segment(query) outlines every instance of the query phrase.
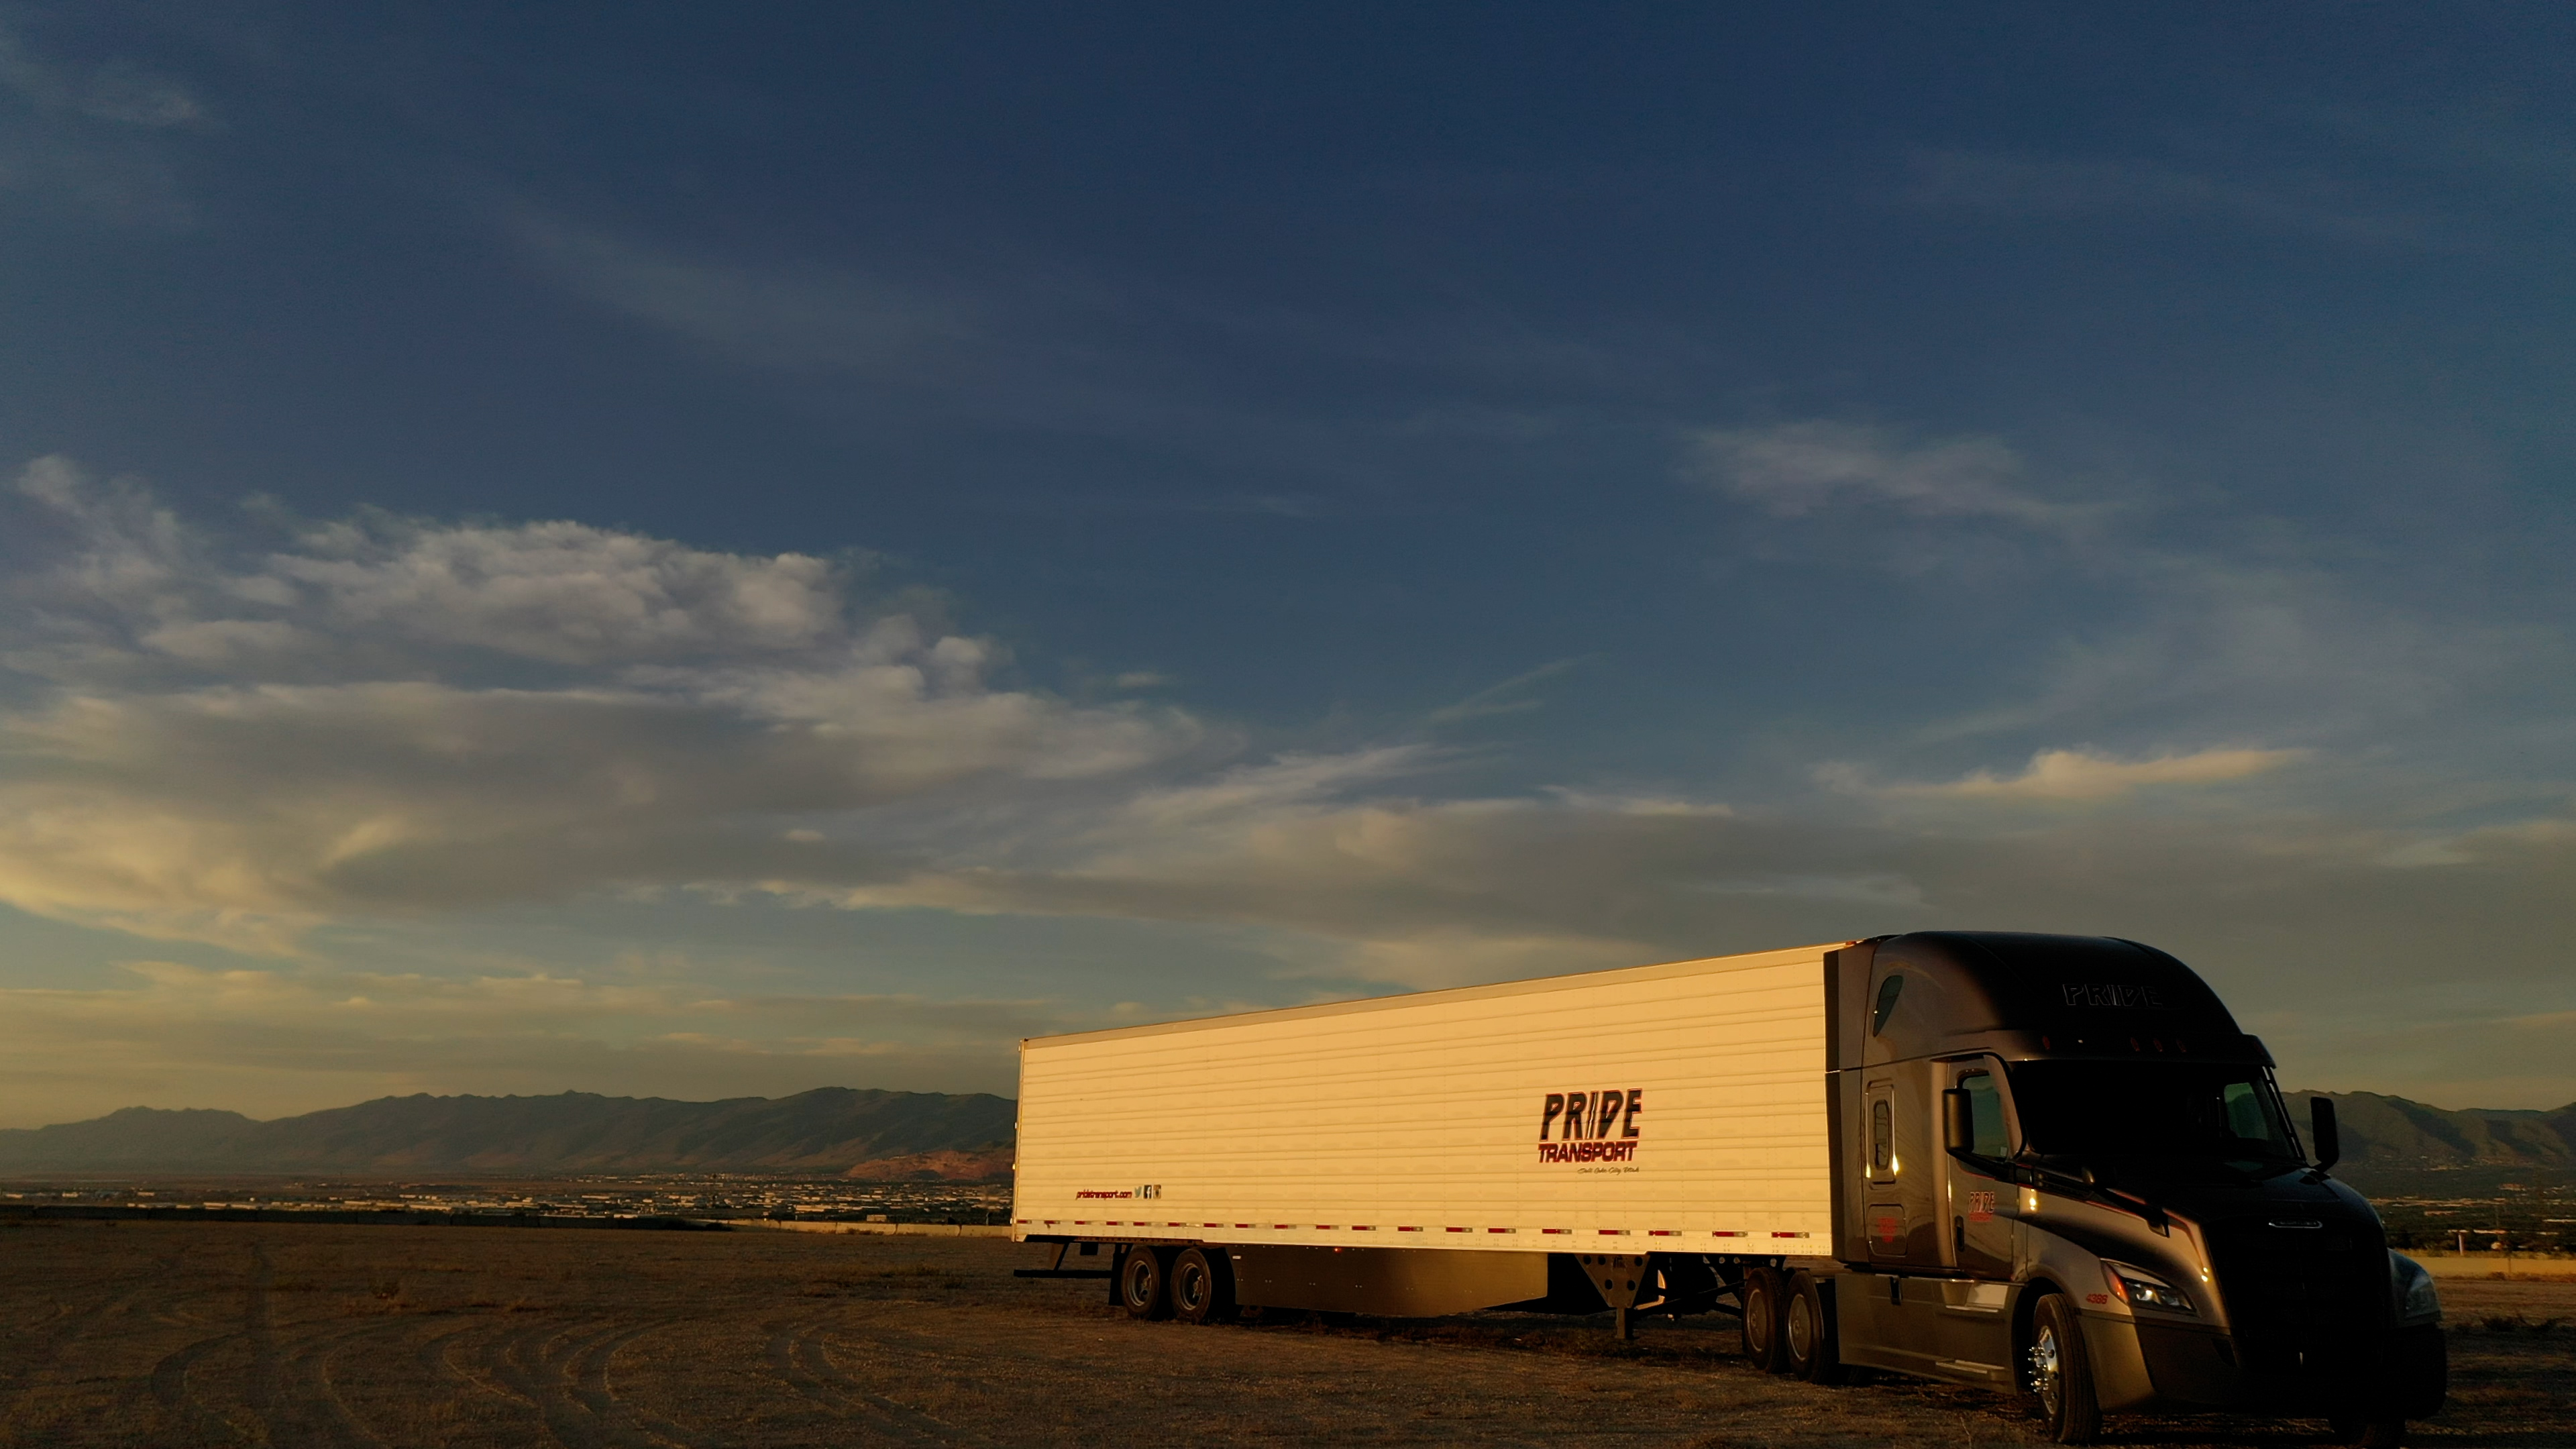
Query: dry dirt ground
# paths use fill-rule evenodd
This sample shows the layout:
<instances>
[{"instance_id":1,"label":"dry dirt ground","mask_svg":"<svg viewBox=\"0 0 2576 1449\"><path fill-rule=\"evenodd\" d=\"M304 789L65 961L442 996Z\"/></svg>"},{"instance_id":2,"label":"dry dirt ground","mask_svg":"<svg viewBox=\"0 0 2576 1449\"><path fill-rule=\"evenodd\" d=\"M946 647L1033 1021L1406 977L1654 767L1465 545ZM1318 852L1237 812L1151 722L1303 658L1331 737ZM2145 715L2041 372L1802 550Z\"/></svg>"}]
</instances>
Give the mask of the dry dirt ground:
<instances>
[{"instance_id":1,"label":"dry dirt ground","mask_svg":"<svg viewBox=\"0 0 2576 1449\"><path fill-rule=\"evenodd\" d=\"M1039 1251L999 1241L823 1235L81 1222L0 1227L0 1445L693 1446L1258 1443L1727 1446L2036 1443L2012 1405L1989 1394L1891 1381L1825 1390L1748 1371L1726 1320L1649 1323L1633 1346L1618 1345L1603 1323L1488 1314L1418 1325L1195 1327L1130 1322L1108 1308L1101 1283L1011 1279ZM2576 1285L2450 1284L2455 1406L2415 1438L2424 1444L2576 1446L2576 1321L2541 1334L2519 1324L2576 1315ZM2114 1441L2165 1445L2322 1443L2317 1422L2117 1421Z\"/></svg>"}]
</instances>

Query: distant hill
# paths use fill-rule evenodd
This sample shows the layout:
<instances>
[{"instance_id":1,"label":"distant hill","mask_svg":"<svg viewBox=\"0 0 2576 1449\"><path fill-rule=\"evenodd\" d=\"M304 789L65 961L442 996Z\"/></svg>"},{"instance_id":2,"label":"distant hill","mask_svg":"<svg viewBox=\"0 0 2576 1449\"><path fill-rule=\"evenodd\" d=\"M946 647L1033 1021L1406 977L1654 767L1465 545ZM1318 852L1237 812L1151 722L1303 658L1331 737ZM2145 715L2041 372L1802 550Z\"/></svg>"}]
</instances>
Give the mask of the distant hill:
<instances>
[{"instance_id":1,"label":"distant hill","mask_svg":"<svg viewBox=\"0 0 2576 1449\"><path fill-rule=\"evenodd\" d=\"M779 1099L747 1098L702 1102L606 1097L582 1092L536 1097L396 1097L264 1122L223 1111L128 1108L91 1121L0 1132L0 1172L137 1172L322 1173L414 1176L433 1173L531 1175L570 1172L789 1172L879 1178L1007 1176L1016 1104L1001 1097L825 1088Z\"/></svg>"},{"instance_id":2,"label":"distant hill","mask_svg":"<svg viewBox=\"0 0 2576 1449\"><path fill-rule=\"evenodd\" d=\"M2304 1134L2309 1098L2325 1096L2335 1103L2344 1165L2368 1168L2449 1169L2473 1167L2576 1167L2576 1103L2553 1110L2443 1109L2401 1098L2371 1093L2325 1094L2298 1091L2286 1095Z\"/></svg>"}]
</instances>

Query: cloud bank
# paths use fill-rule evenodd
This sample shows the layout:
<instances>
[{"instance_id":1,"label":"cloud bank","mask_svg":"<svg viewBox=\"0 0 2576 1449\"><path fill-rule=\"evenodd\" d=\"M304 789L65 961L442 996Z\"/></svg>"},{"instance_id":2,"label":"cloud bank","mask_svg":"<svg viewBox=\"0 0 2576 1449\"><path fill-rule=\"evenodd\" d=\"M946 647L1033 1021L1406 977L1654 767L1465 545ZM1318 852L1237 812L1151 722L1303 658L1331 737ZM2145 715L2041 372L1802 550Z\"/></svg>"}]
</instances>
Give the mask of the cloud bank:
<instances>
[{"instance_id":1,"label":"cloud bank","mask_svg":"<svg viewBox=\"0 0 2576 1449\"><path fill-rule=\"evenodd\" d=\"M61 529L62 556L22 577L6 666L35 683L0 719L0 902L59 919L267 953L291 952L303 931L332 916L561 898L597 888L741 881L774 875L851 882L884 870L878 847L796 832L809 820L885 809L1007 782L1036 787L1113 776L1188 753L1206 734L1185 712L1133 704L1086 706L990 680L1000 652L990 641L940 631L915 612L860 608L847 567L807 556L729 556L580 524L460 525L378 518L303 527L283 547L239 559L131 486L95 485L59 459L28 468L18 491Z\"/></svg>"},{"instance_id":2,"label":"cloud bank","mask_svg":"<svg viewBox=\"0 0 2576 1449\"><path fill-rule=\"evenodd\" d=\"M948 626L929 602L876 598L865 558L730 554L568 520L458 523L370 514L318 523L269 516L255 542L187 520L143 490L42 459L16 482L0 695L0 903L62 923L237 952L240 967L144 962L110 986L2 988L32 1100L121 1060L144 1082L229 1073L285 1110L373 1090L643 1081L780 1092L853 1072L1003 1087L1010 1038L1116 1010L1073 976L1058 996L1000 1005L877 992L750 991L736 970L696 964L664 980L530 958L423 972L364 958L370 922L417 928L514 906L653 900L694 911L818 910L1143 923L1257 955L1271 980L1192 976L1208 1008L1407 986L1435 986L1939 926L2108 932L2157 941L2198 964L2276 1042L2327 1058L2372 1021L2330 1022L2303 1008L2320 980L2378 1008L2536 1040L2559 971L2553 923L2576 876L2576 817L2563 798L2495 797L2484 819L2357 786L2356 734L2315 724L2327 700L2384 724L2442 697L2444 653L2268 576L2173 570L2162 615L2062 654L2016 706L1880 737L1881 759L1814 763L1729 796L1674 786L1461 789L1475 754L1418 738L1276 753L1168 704L1082 702L1023 680L1001 643ZM1711 443L1751 500L2055 528L2055 507L2015 491L2008 452L1812 427ZM1567 660L1469 698L1429 723L1512 713ZM2474 1096L2478 1054L2414 1044L2411 1070ZM2517 1100L2576 1095L2526 1064L2495 1080ZM2266 692L2284 673L2310 721L2288 738ZM2475 971L2427 975L2469 951Z\"/></svg>"}]
</instances>

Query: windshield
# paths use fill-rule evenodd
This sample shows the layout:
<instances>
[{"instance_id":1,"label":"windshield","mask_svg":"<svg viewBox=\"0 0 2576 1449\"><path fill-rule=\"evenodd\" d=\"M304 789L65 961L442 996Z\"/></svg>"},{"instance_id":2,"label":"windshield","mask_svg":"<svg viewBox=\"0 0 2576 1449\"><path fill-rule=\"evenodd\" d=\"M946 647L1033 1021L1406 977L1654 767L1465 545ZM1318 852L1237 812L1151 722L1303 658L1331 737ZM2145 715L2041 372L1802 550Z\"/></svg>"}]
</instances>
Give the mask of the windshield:
<instances>
[{"instance_id":1,"label":"windshield","mask_svg":"<svg viewBox=\"0 0 2576 1449\"><path fill-rule=\"evenodd\" d=\"M2143 1062L2031 1061L2011 1068L2025 1140L2034 1150L2092 1160L2145 1158L2266 1165L2299 1162L2298 1148L2266 1072L2257 1067Z\"/></svg>"}]
</instances>

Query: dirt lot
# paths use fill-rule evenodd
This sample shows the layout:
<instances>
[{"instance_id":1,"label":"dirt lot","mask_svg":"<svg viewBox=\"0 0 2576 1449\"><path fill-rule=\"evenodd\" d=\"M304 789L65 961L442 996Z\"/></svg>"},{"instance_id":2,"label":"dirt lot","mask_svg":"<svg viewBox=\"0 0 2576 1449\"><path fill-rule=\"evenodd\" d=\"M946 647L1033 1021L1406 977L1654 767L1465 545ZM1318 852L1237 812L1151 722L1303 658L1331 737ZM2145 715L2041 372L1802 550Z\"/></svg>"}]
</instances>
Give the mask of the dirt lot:
<instances>
[{"instance_id":1,"label":"dirt lot","mask_svg":"<svg viewBox=\"0 0 2576 1449\"><path fill-rule=\"evenodd\" d=\"M1036 1252L998 1241L745 1232L696 1234L232 1224L45 1223L0 1229L0 1444L369 1446L978 1444L1419 1443L1724 1446L2035 1443L2010 1405L1984 1393L1895 1382L1826 1390L1748 1372L1723 1321L1648 1324L1634 1346L1617 1345L1603 1324L1486 1314L1416 1326L1204 1328L1132 1323L1107 1308L1102 1284L1010 1279ZM2576 1321L2539 1334L2515 1323L2576 1316L2576 1285L2449 1283L2456 1393L2451 1412L2419 1432L2423 1444L2576 1446ZM2116 1440L2164 1445L2321 1443L2322 1424L2175 1420L2117 1422Z\"/></svg>"}]
</instances>

